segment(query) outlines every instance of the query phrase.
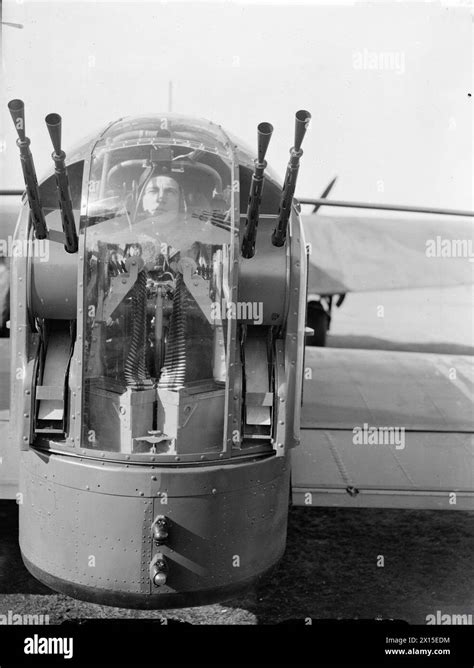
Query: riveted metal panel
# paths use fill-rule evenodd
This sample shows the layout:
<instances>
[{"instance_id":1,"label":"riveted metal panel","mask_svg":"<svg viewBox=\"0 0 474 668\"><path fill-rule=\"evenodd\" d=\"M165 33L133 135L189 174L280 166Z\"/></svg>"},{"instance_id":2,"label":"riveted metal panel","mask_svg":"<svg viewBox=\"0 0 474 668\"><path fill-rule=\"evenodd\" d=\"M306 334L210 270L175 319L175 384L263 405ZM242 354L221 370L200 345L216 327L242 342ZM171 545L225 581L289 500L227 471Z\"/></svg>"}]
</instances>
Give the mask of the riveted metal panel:
<instances>
[{"instance_id":1,"label":"riveted metal panel","mask_svg":"<svg viewBox=\"0 0 474 668\"><path fill-rule=\"evenodd\" d=\"M36 368L35 362L38 349L38 334L32 332L30 320L27 307L30 288L29 282L30 274L28 270L29 264L29 257L25 253L13 257L11 263L11 322L10 328L11 336L10 379L11 377L10 397L11 446L24 450L28 450L31 439L31 422L33 394L32 389ZM24 205L21 212L15 232L15 240L32 240L32 228L29 228L29 206Z\"/></svg>"},{"instance_id":2,"label":"riveted metal panel","mask_svg":"<svg viewBox=\"0 0 474 668\"><path fill-rule=\"evenodd\" d=\"M115 467L76 461L72 458L38 453L33 450L23 454L22 487L26 501L20 508L20 545L27 563L37 575L51 586L98 600L103 595L141 607L158 607L170 604L170 596L218 591L248 583L270 568L282 556L285 546L289 487L289 468L285 459L272 457L262 461L212 468L176 469L158 472L150 467ZM168 582L159 588L150 582L149 565L157 553L163 554L169 566ZM169 537L163 546L152 543L151 526L157 515L164 515L170 523ZM133 494L123 494L123 485Z\"/></svg>"},{"instance_id":3,"label":"riveted metal panel","mask_svg":"<svg viewBox=\"0 0 474 668\"><path fill-rule=\"evenodd\" d=\"M11 443L9 419L10 413L10 338L0 339L0 498L7 499L13 499L18 489L19 461L19 448Z\"/></svg>"},{"instance_id":4,"label":"riveted metal panel","mask_svg":"<svg viewBox=\"0 0 474 668\"><path fill-rule=\"evenodd\" d=\"M148 527L151 523L153 502L148 499L101 495L99 504L96 494L46 482L26 471L22 478L23 502L20 506L20 547L26 558L38 567L56 577L66 579L71 582L93 587L115 589L125 592L146 594L149 590L148 566L151 540Z\"/></svg>"},{"instance_id":5,"label":"riveted metal panel","mask_svg":"<svg viewBox=\"0 0 474 668\"><path fill-rule=\"evenodd\" d=\"M79 573L82 575L81 582L86 585L137 593L147 593L148 584L143 576L142 564L145 560L142 554L150 540L145 538L145 531L147 511L151 505L150 500L125 497L114 497L107 495L101 495L99 504L95 494L84 492L78 492L78 510L76 531L79 535L78 556ZM70 493L69 488L60 488L65 499Z\"/></svg>"},{"instance_id":6,"label":"riveted metal panel","mask_svg":"<svg viewBox=\"0 0 474 668\"><path fill-rule=\"evenodd\" d=\"M169 538L166 544L154 547L154 553L161 552L167 561L169 573L166 585L158 588L153 586L152 591L159 595L182 591L198 591L205 588L226 586L247 579L268 568L282 556L286 541L288 501L287 491L289 478L285 476L279 480L264 485L257 483L245 490L193 498L170 498L168 508L155 500L155 515L164 514L170 521Z\"/></svg>"},{"instance_id":7,"label":"riveted metal panel","mask_svg":"<svg viewBox=\"0 0 474 668\"><path fill-rule=\"evenodd\" d=\"M252 461L245 459L241 462L211 467L161 467L112 464L89 459L51 454L43 451L32 450L22 459L22 465L33 473L57 484L95 492L99 494L110 494L118 496L153 497L165 493L169 496L194 496L208 494L214 489L219 492L245 489L249 484L253 484L257 481L264 483L280 477L288 466L287 460L283 458L269 457Z\"/></svg>"},{"instance_id":8,"label":"riveted metal panel","mask_svg":"<svg viewBox=\"0 0 474 668\"><path fill-rule=\"evenodd\" d=\"M77 571L77 551L78 539L76 535L76 509L78 492L74 489L68 497L66 506L62 506L58 497L59 487L35 475L21 467L20 472L20 525L19 540L22 553L27 556L31 555L40 564L48 564L47 569L59 577L70 577L74 579ZM62 536L62 544L58 544L59 536Z\"/></svg>"}]
</instances>

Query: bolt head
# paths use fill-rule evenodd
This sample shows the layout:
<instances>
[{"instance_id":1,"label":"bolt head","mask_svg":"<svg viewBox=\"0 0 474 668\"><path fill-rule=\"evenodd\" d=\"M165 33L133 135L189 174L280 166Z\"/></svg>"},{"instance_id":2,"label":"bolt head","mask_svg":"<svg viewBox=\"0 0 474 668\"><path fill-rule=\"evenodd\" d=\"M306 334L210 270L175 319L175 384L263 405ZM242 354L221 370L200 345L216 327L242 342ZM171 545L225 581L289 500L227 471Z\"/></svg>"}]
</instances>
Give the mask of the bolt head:
<instances>
[{"instance_id":1,"label":"bolt head","mask_svg":"<svg viewBox=\"0 0 474 668\"><path fill-rule=\"evenodd\" d=\"M167 578L165 573L161 572L155 574L153 578L153 582L155 586L160 586L165 584Z\"/></svg>"}]
</instances>

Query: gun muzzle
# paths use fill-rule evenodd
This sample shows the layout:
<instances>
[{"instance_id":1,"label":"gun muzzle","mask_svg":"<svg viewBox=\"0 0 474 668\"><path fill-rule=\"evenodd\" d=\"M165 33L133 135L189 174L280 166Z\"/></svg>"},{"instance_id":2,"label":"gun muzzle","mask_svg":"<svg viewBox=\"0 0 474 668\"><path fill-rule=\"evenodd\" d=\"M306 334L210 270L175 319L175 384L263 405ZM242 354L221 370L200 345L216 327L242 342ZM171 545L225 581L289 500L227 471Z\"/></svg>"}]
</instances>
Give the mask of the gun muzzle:
<instances>
[{"instance_id":1,"label":"gun muzzle","mask_svg":"<svg viewBox=\"0 0 474 668\"><path fill-rule=\"evenodd\" d=\"M9 102L8 105L12 119L18 134L19 141L25 141L25 126L24 105L23 101L19 99L14 99Z\"/></svg>"},{"instance_id":2,"label":"gun muzzle","mask_svg":"<svg viewBox=\"0 0 474 668\"><path fill-rule=\"evenodd\" d=\"M326 199L329 194L331 191L337 179L337 177L335 177L328 185L321 195L320 198L321 200ZM316 213L319 209L321 205L322 204L316 204L313 209L312 213Z\"/></svg>"},{"instance_id":3,"label":"gun muzzle","mask_svg":"<svg viewBox=\"0 0 474 668\"><path fill-rule=\"evenodd\" d=\"M66 251L70 253L77 252L78 248L78 241L67 172L65 161L66 155L61 147L61 129L62 123L60 114L51 113L46 116L45 120L54 150L52 157L55 164L55 172L57 189L63 229L66 241L65 246Z\"/></svg>"},{"instance_id":4,"label":"gun muzzle","mask_svg":"<svg viewBox=\"0 0 474 668\"><path fill-rule=\"evenodd\" d=\"M311 118L311 114L305 110L299 110L295 116L295 136L294 145L290 150L290 159L287 168L280 204L277 222L275 229L272 236L272 243L276 246L281 246L285 243L288 223L298 175L300 159L303 154L301 145Z\"/></svg>"},{"instance_id":5,"label":"gun muzzle","mask_svg":"<svg viewBox=\"0 0 474 668\"><path fill-rule=\"evenodd\" d=\"M273 126L267 122L263 122L258 125L257 130L258 152L257 150L258 162L263 163L265 159L266 154L273 131Z\"/></svg>"},{"instance_id":6,"label":"gun muzzle","mask_svg":"<svg viewBox=\"0 0 474 668\"><path fill-rule=\"evenodd\" d=\"M295 132L294 151L301 151L301 145L305 135L311 118L311 114L305 110L299 110L295 116Z\"/></svg>"},{"instance_id":7,"label":"gun muzzle","mask_svg":"<svg viewBox=\"0 0 474 668\"><path fill-rule=\"evenodd\" d=\"M18 136L16 143L20 151L20 157L24 181L30 209L31 220L34 228L37 239L44 239L47 235L47 227L41 204L37 179L33 158L30 149L30 139L26 136L25 127L24 102L19 99L14 99L7 104L12 117Z\"/></svg>"},{"instance_id":8,"label":"gun muzzle","mask_svg":"<svg viewBox=\"0 0 474 668\"><path fill-rule=\"evenodd\" d=\"M270 123L262 122L257 126L257 159L254 163L254 171L252 178L250 189L244 235L241 250L243 257L250 258L254 256L259 214L264 181L264 171L267 165L265 157L273 131L273 127Z\"/></svg>"},{"instance_id":9,"label":"gun muzzle","mask_svg":"<svg viewBox=\"0 0 474 668\"><path fill-rule=\"evenodd\" d=\"M45 120L55 153L60 155L61 151L61 129L62 125L61 116L55 113L51 113L46 116Z\"/></svg>"}]
</instances>

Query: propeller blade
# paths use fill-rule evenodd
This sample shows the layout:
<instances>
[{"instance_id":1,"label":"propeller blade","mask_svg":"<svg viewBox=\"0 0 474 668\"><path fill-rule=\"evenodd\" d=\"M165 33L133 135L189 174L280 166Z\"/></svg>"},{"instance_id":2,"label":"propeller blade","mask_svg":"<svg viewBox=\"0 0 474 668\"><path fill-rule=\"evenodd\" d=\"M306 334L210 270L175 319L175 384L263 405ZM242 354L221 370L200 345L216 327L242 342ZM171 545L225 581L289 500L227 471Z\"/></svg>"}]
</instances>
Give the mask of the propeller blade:
<instances>
[{"instance_id":1,"label":"propeller blade","mask_svg":"<svg viewBox=\"0 0 474 668\"><path fill-rule=\"evenodd\" d=\"M11 22L5 21L1 21L0 23L3 25L19 29L23 29L24 26L22 24Z\"/></svg>"},{"instance_id":2,"label":"propeller blade","mask_svg":"<svg viewBox=\"0 0 474 668\"><path fill-rule=\"evenodd\" d=\"M338 177L336 176L328 185L324 191L321 195L320 199L326 199L333 187ZM320 204L316 204L313 209L312 213L316 213L320 207L322 205Z\"/></svg>"}]
</instances>

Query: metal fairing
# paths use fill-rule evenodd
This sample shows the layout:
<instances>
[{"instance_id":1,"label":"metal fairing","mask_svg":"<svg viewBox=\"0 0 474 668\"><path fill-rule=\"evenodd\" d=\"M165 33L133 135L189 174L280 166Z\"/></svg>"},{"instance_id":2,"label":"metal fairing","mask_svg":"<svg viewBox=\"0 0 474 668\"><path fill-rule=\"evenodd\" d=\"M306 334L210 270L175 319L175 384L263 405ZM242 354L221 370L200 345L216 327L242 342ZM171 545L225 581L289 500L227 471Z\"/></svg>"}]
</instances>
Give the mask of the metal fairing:
<instances>
[{"instance_id":1,"label":"metal fairing","mask_svg":"<svg viewBox=\"0 0 474 668\"><path fill-rule=\"evenodd\" d=\"M32 450L22 456L20 491L23 495L21 507L20 544L23 558L34 574L53 588L87 600L99 600L105 604L147 608L194 604L220 598L226 592L243 588L270 569L282 555L285 548L289 483L289 468L286 458L272 458L255 462L250 461L225 467L188 468L178 471L162 468L126 467L38 453ZM150 582L149 567L155 554L163 554L169 565L169 577L165 585L158 589ZM169 545L155 545L150 530L154 516L165 515L169 522Z\"/></svg>"},{"instance_id":2,"label":"metal fairing","mask_svg":"<svg viewBox=\"0 0 474 668\"><path fill-rule=\"evenodd\" d=\"M257 258L243 258L239 165L248 183L254 158L215 124L170 114L118 120L70 154L68 194L57 132L59 116L48 115L58 169L62 169L62 197L70 197L68 222L55 201L54 180L50 172L40 184L49 253L48 262L33 254L12 258L10 441L7 448L20 455L20 547L25 564L37 578L54 589L79 598L120 606L155 608L197 604L223 598L252 584L277 563L285 549L290 479L287 450L298 443L306 272L302 226L295 210L291 214L287 243L277 247L270 242L277 214L277 181L270 175L266 202L271 212L263 215L256 243ZM185 285L194 320L210 324L212 336L193 334L185 347L179 340L169 357L160 356L158 323L167 322L166 347L180 329L173 317L179 284ZM147 209L149 192L164 179L178 183L183 210L168 229L156 210ZM167 262L180 253L165 282L152 260L137 261L126 249L138 245L141 252L158 239ZM137 305L146 293L147 307L142 312L151 351L161 365L144 368L136 337ZM262 304L261 318L250 312L209 320L209 297L217 302ZM190 355L197 340L203 357L211 350L211 372L199 376L201 360L196 354L192 379L178 374L183 354ZM32 238L33 231L25 198L15 238ZM178 233L181 228L197 240L204 262L189 254ZM136 292L144 262L151 279ZM161 382L165 368L181 380ZM190 276L188 256L201 269ZM250 365L261 375L252 386ZM174 299L164 296L172 283ZM133 358L127 334L132 331ZM123 253L114 266L113 254ZM205 265L205 249L212 259Z\"/></svg>"}]
</instances>

